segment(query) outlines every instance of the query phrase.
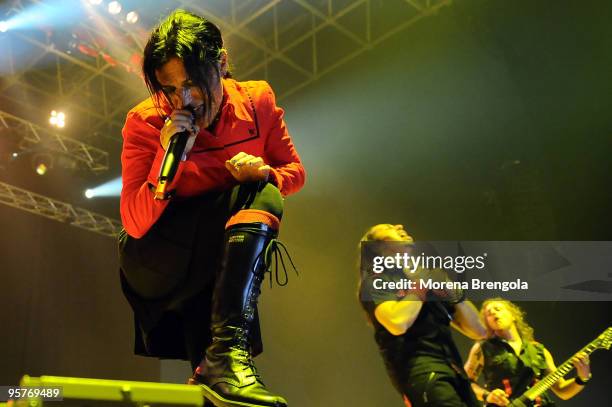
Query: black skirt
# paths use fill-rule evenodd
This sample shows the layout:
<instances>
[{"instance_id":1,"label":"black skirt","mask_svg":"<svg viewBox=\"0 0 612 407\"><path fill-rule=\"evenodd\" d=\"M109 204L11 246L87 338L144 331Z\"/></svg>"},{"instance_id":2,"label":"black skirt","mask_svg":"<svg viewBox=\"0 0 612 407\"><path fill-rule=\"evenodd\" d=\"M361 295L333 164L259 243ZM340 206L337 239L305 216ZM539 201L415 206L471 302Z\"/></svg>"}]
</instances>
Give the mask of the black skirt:
<instances>
[{"instance_id":1,"label":"black skirt","mask_svg":"<svg viewBox=\"0 0 612 407\"><path fill-rule=\"evenodd\" d=\"M122 290L134 313L135 339L134 354L161 358L190 360L195 365L202 359L206 348L211 342L210 328L212 295L222 255L225 224L233 212L230 206L231 191L212 193L188 199L171 201L160 218L142 239L134 239L122 231L119 236L120 276ZM259 321L256 315L251 332L252 353L257 356L262 350Z\"/></svg>"}]
</instances>

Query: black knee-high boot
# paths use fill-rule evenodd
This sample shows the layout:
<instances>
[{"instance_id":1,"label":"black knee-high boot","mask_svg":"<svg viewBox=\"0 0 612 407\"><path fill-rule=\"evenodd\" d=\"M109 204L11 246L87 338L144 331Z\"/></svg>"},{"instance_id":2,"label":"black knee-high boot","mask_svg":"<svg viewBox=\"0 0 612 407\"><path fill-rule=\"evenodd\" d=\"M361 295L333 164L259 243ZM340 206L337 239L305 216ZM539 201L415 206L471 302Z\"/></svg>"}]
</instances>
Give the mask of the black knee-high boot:
<instances>
[{"instance_id":1,"label":"black knee-high boot","mask_svg":"<svg viewBox=\"0 0 612 407\"><path fill-rule=\"evenodd\" d=\"M211 328L213 341L206 351L206 355L195 374L193 380L201 385L206 398L218 407L257 406L285 407L287 403L282 397L272 394L266 389L257 372L251 354L249 336L262 279L265 272L265 252L272 239L276 237L276 231L262 223L248 223L231 226L225 233L225 246L220 272L217 277L213 299Z\"/></svg>"}]
</instances>

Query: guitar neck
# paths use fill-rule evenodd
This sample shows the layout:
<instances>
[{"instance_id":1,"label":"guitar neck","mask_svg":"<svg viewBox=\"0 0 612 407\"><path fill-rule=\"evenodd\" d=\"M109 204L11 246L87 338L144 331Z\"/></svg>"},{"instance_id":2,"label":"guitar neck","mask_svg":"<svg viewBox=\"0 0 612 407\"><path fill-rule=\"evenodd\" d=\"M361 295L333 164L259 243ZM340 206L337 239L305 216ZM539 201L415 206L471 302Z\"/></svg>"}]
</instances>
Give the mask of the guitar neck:
<instances>
[{"instance_id":1,"label":"guitar neck","mask_svg":"<svg viewBox=\"0 0 612 407\"><path fill-rule=\"evenodd\" d=\"M533 400L553 386L560 378L564 376L574 368L572 361L572 357L559 366L555 371L549 374L539 381L532 387L522 395L530 400ZM596 340L594 340L578 352L576 353L584 352L589 355L599 347L595 344Z\"/></svg>"}]
</instances>

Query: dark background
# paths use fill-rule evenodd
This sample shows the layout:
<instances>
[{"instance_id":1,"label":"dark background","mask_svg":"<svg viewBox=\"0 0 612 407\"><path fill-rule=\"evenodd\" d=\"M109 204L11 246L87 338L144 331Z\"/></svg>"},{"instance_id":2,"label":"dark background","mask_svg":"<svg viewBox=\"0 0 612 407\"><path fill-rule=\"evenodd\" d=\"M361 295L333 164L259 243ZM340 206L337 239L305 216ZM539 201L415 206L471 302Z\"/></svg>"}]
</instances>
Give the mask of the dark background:
<instances>
[{"instance_id":1,"label":"dark background","mask_svg":"<svg viewBox=\"0 0 612 407\"><path fill-rule=\"evenodd\" d=\"M401 223L419 240L612 240L610 213L610 158L612 151L612 52L611 4L607 1L460 1L399 34L282 102L289 128L308 171L307 185L300 193L287 199L281 236L300 268L301 278L292 277L288 287L265 288L261 302L265 352L257 361L268 387L286 396L293 406L401 406L401 401L390 385L356 295L357 242L365 230L374 223ZM23 373L139 380L183 380L189 373L184 364L163 363L131 355L132 337L130 311L119 290L115 241L2 205L0 209L0 262L2 270L1 352L0 384L15 384ZM548 347L559 364L611 324L610 303L523 303L538 340ZM612 375L610 352L593 354L593 379L582 394L560 406L604 405ZM49 178L57 196L76 197L71 181ZM94 205L118 218L117 202L106 199ZM464 356L471 343L458 337ZM16 176L8 170L0 173L4 182Z\"/></svg>"}]
</instances>

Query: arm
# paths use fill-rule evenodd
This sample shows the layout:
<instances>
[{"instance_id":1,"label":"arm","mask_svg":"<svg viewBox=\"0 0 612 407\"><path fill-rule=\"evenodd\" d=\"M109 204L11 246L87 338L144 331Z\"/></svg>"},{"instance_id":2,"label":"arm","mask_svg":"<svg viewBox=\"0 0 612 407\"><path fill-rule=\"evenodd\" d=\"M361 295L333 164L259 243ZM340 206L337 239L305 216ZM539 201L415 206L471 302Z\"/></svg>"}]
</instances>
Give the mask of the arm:
<instances>
[{"instance_id":1,"label":"arm","mask_svg":"<svg viewBox=\"0 0 612 407\"><path fill-rule=\"evenodd\" d=\"M266 163L270 165L271 169L269 177L271 182L276 185L284 197L301 189L305 181L305 170L298 154L289 135L286 125L283 118L284 112L282 108L276 106L275 97L273 92L269 85L265 83L263 95L261 126L268 131L265 149L265 157Z\"/></svg>"},{"instance_id":2,"label":"arm","mask_svg":"<svg viewBox=\"0 0 612 407\"><path fill-rule=\"evenodd\" d=\"M155 125L144 120L137 113L129 112L122 134L124 139L121 158L122 164L122 187L120 208L122 223L127 233L134 238L141 238L159 218L168 204L168 201L154 200L148 184L157 185L157 177L164 155L164 151L159 142L160 131ZM175 179L168 189L170 191L180 176L184 163L180 163ZM160 128L163 123L159 117Z\"/></svg>"},{"instance_id":3,"label":"arm","mask_svg":"<svg viewBox=\"0 0 612 407\"><path fill-rule=\"evenodd\" d=\"M480 344L477 341L472 347L469 354L468 358L465 363L464 368L471 382L472 388L478 400L484 401L485 395L489 392L481 387L477 382L481 374L484 364L484 360Z\"/></svg>"},{"instance_id":4,"label":"arm","mask_svg":"<svg viewBox=\"0 0 612 407\"><path fill-rule=\"evenodd\" d=\"M455 305L455 313L453 322L451 324L455 329L471 339L478 340L484 339L486 335L486 330L475 307L471 302L466 300Z\"/></svg>"},{"instance_id":5,"label":"arm","mask_svg":"<svg viewBox=\"0 0 612 407\"><path fill-rule=\"evenodd\" d=\"M509 404L509 401L504 391L500 389L496 389L490 392L479 385L477 382L484 366L484 357L480 343L475 343L471 349L467 360L464 366L464 368L471 382L472 389L479 400L501 406L505 406Z\"/></svg>"},{"instance_id":6,"label":"arm","mask_svg":"<svg viewBox=\"0 0 612 407\"><path fill-rule=\"evenodd\" d=\"M584 389L584 386L576 383L575 379L568 380L561 378L550 388L557 396L563 400L569 399L573 397ZM590 369L586 355L576 355L573 359L575 365L579 376L584 381L588 380L590 376ZM555 370L556 368L553 358L548 350L544 349L545 358L547 367L547 374Z\"/></svg>"},{"instance_id":7,"label":"arm","mask_svg":"<svg viewBox=\"0 0 612 407\"><path fill-rule=\"evenodd\" d=\"M409 294L400 301L384 301L375 308L374 314L379 323L385 327L392 335L398 336L404 334L412 325L418 316L424 302L415 294Z\"/></svg>"}]
</instances>

